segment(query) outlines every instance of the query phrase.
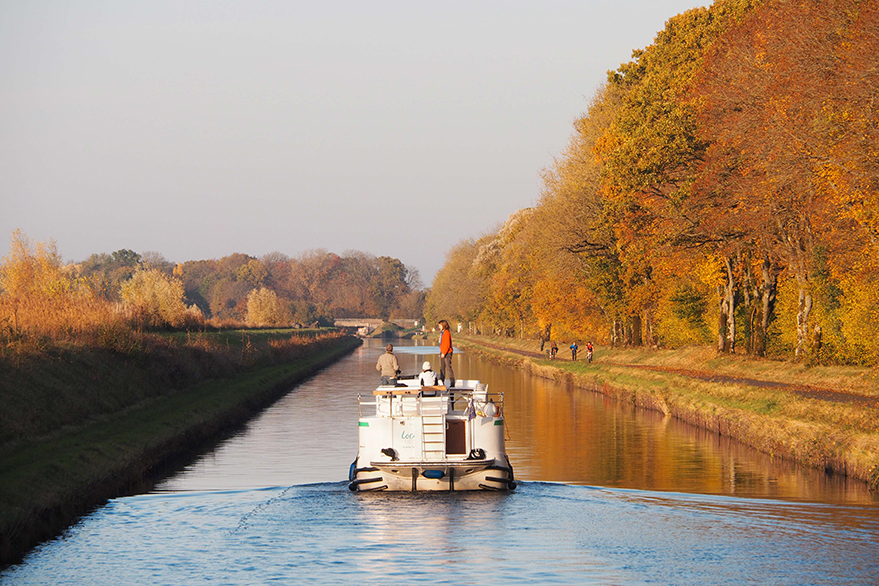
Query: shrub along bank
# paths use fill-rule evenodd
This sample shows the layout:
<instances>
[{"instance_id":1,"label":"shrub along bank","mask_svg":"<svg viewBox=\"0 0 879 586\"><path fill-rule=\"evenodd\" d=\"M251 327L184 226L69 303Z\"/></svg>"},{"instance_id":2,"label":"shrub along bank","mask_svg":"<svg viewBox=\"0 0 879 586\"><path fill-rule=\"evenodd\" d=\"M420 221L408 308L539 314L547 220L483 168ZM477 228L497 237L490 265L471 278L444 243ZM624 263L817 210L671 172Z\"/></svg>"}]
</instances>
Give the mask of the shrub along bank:
<instances>
[{"instance_id":1,"label":"shrub along bank","mask_svg":"<svg viewBox=\"0 0 879 586\"><path fill-rule=\"evenodd\" d=\"M113 352L82 348L52 348L13 364L8 360L0 364L0 565L15 562L32 546L59 533L77 517L110 498L148 487L160 477L213 443L289 391L289 387L359 346L360 340L336 333L292 335L284 330L182 335L145 334L138 346Z\"/></svg>"},{"instance_id":2,"label":"shrub along bank","mask_svg":"<svg viewBox=\"0 0 879 586\"><path fill-rule=\"evenodd\" d=\"M874 369L847 367L807 367L792 363L719 355L709 348L695 347L672 351L597 348L593 364L586 363L582 347L578 362L572 362L566 348L560 348L559 360L547 360L539 350L539 342L502 338L459 335L454 341L467 350L547 378L570 381L574 385L646 408L656 410L737 440L769 454L788 458L805 465L867 481L872 491L879 489L879 379Z\"/></svg>"}]
</instances>

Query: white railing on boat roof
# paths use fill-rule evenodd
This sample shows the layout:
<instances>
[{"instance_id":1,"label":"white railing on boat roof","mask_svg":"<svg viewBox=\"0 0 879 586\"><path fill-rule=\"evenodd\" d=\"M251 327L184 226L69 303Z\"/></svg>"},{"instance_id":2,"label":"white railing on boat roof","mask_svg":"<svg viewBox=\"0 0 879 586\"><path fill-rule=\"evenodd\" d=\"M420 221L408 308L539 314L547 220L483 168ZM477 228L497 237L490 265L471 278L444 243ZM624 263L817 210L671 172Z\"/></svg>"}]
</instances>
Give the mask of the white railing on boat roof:
<instances>
[{"instance_id":1,"label":"white railing on boat roof","mask_svg":"<svg viewBox=\"0 0 879 586\"><path fill-rule=\"evenodd\" d=\"M433 404L439 401L446 403L450 414L463 414L469 408L472 399L476 409L480 410L486 404L493 403L498 416L502 416L503 411L504 393L488 393L488 385L480 383L469 387L459 387L456 380L456 386L450 389L439 386L434 387L402 386L380 386L374 391L373 396L358 394L359 417L363 418L363 406L374 407L376 415L395 416L419 416L422 412L422 404L424 399ZM399 407L395 408L395 401L399 403ZM381 407L386 403L386 409Z\"/></svg>"},{"instance_id":2,"label":"white railing on boat roof","mask_svg":"<svg viewBox=\"0 0 879 586\"><path fill-rule=\"evenodd\" d=\"M392 391L396 388L396 392L403 393L408 389L422 389L421 385L417 377L411 375L406 377L397 379L397 385L381 385L377 387L376 391L381 390ZM488 384L475 379L456 380L454 386L449 389L453 391L482 390L487 390ZM439 386L445 388L445 384L441 381Z\"/></svg>"}]
</instances>

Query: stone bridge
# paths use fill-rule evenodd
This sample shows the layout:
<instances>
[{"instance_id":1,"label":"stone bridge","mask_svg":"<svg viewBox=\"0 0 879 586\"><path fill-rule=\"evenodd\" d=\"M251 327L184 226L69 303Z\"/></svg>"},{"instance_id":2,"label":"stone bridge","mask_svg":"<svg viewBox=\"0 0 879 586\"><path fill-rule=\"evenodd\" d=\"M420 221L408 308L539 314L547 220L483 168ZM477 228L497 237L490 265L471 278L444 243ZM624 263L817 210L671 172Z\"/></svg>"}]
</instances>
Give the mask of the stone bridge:
<instances>
[{"instance_id":1,"label":"stone bridge","mask_svg":"<svg viewBox=\"0 0 879 586\"><path fill-rule=\"evenodd\" d=\"M380 318L341 318L334 321L335 326L341 328L346 328L357 329L366 328L371 331L382 325L387 321ZM405 329L409 329L421 325L422 321L408 318L391 319L389 322Z\"/></svg>"}]
</instances>

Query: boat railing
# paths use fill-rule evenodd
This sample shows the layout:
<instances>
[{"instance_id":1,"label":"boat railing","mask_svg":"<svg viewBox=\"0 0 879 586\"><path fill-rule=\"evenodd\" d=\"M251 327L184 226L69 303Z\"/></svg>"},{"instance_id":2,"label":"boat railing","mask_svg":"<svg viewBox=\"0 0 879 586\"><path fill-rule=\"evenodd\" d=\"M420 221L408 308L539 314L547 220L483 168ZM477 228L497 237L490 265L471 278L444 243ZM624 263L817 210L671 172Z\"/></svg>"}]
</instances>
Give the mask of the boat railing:
<instances>
[{"instance_id":1,"label":"boat railing","mask_svg":"<svg viewBox=\"0 0 879 586\"><path fill-rule=\"evenodd\" d=\"M504 392L496 393L488 392L486 384L485 388L476 389L470 388L455 388L451 389L428 387L422 389L399 387L379 387L371 396L358 393L359 418L363 417L364 407L375 409L375 415L391 417L421 416L427 403L434 410L437 403L443 404L447 413L452 414L456 413L461 414L466 413L472 405L477 415L484 416L490 412L489 403L494 406L495 416L503 416Z\"/></svg>"}]
</instances>

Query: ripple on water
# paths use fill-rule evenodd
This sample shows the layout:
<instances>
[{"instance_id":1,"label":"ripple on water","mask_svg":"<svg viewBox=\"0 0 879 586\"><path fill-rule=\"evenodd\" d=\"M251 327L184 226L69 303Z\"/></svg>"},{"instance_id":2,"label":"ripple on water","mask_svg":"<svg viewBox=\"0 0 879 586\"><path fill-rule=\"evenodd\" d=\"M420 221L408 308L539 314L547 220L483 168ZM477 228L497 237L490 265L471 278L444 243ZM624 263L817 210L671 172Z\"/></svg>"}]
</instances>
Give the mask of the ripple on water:
<instances>
[{"instance_id":1,"label":"ripple on water","mask_svg":"<svg viewBox=\"0 0 879 586\"><path fill-rule=\"evenodd\" d=\"M626 584L659 583L739 584L745 581L779 584L875 583L879 577L876 559L879 519L877 507L843 506L608 489L525 481L515 493L428 493L354 494L342 482L254 490L145 495L115 499L69 531L68 535L37 548L24 563L3 573L3 584L129 584L140 583L185 584L210 583L233 584L316 582L335 583L397 581L467 584L498 583Z\"/></svg>"}]
</instances>

